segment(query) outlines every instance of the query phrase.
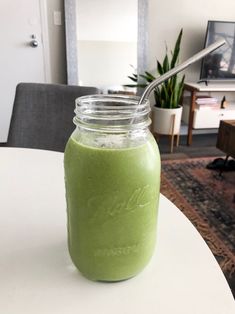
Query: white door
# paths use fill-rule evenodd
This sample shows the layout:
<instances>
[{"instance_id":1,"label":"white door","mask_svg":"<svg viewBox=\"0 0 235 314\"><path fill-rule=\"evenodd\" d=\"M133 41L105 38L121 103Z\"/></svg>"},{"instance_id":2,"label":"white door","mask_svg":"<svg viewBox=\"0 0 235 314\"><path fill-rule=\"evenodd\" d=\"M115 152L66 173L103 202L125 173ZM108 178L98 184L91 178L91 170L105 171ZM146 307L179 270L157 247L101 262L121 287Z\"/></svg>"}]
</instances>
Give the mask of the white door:
<instances>
[{"instance_id":1,"label":"white door","mask_svg":"<svg viewBox=\"0 0 235 314\"><path fill-rule=\"evenodd\" d=\"M5 142L7 139L8 132L15 92L16 85L20 82L46 82L45 74L44 59L42 42L41 19L41 7L40 0L1 0L0 3L0 98L0 142ZM33 47L33 40L35 40L34 44L39 46Z\"/></svg>"}]
</instances>

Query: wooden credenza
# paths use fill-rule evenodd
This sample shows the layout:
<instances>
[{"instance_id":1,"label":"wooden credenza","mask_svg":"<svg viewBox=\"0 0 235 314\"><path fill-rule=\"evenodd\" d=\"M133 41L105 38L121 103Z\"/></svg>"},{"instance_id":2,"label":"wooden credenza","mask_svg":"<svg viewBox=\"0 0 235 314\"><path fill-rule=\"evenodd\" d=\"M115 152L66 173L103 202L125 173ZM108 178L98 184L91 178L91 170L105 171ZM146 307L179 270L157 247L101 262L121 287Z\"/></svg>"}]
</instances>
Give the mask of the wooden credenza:
<instances>
[{"instance_id":1,"label":"wooden credenza","mask_svg":"<svg viewBox=\"0 0 235 314\"><path fill-rule=\"evenodd\" d=\"M217 142L216 147L222 151L228 156L235 158L235 120L222 120L221 122L220 120L219 133L218 131Z\"/></svg>"},{"instance_id":2,"label":"wooden credenza","mask_svg":"<svg viewBox=\"0 0 235 314\"><path fill-rule=\"evenodd\" d=\"M226 83L214 84L210 83L206 86L205 83L185 83L184 87L184 91L190 92L190 100L188 116L188 126L187 141L187 145L192 145L192 135L194 126L196 125L203 128L203 122L203 118L206 118L208 122L208 125L210 125L210 122L217 121L218 127L220 120L224 120L235 119L235 106L232 110L222 109L217 111L213 110L212 114L208 116L208 118L200 116L200 112L197 112L196 105L196 98L200 93L204 92L223 92L226 96L226 92L235 92L235 83L230 83L224 84ZM196 121L195 122L195 118L201 118L202 120ZM206 129L209 126L205 126Z\"/></svg>"}]
</instances>

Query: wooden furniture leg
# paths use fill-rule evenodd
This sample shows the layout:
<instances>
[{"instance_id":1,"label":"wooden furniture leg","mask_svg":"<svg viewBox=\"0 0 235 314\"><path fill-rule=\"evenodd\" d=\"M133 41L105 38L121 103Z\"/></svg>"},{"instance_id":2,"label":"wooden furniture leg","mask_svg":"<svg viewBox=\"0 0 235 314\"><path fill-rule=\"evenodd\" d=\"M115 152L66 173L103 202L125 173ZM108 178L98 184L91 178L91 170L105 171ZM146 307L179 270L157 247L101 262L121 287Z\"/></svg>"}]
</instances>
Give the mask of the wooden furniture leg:
<instances>
[{"instance_id":1,"label":"wooden furniture leg","mask_svg":"<svg viewBox=\"0 0 235 314\"><path fill-rule=\"evenodd\" d=\"M227 163L229 156L230 155L226 155L226 157L224 161L223 167L225 167ZM219 172L219 176L221 177L224 169L222 167Z\"/></svg>"},{"instance_id":2,"label":"wooden furniture leg","mask_svg":"<svg viewBox=\"0 0 235 314\"><path fill-rule=\"evenodd\" d=\"M174 113L172 116L172 123L171 138L171 147L170 152L172 153L173 152L174 140L174 134L175 120L176 115Z\"/></svg>"},{"instance_id":3,"label":"wooden furniture leg","mask_svg":"<svg viewBox=\"0 0 235 314\"><path fill-rule=\"evenodd\" d=\"M160 134L156 133L154 133L154 136L157 142L161 141L160 140Z\"/></svg>"},{"instance_id":4,"label":"wooden furniture leg","mask_svg":"<svg viewBox=\"0 0 235 314\"><path fill-rule=\"evenodd\" d=\"M179 140L180 134L179 133L175 136L177 137L176 141L176 145L178 148L179 144Z\"/></svg>"},{"instance_id":5,"label":"wooden furniture leg","mask_svg":"<svg viewBox=\"0 0 235 314\"><path fill-rule=\"evenodd\" d=\"M171 135L171 144L170 153L173 153L174 139L174 135Z\"/></svg>"},{"instance_id":6,"label":"wooden furniture leg","mask_svg":"<svg viewBox=\"0 0 235 314\"><path fill-rule=\"evenodd\" d=\"M191 91L191 99L189 113L189 118L188 131L187 140L187 144L189 147L192 143L192 133L193 123L194 115L195 105L196 95L196 91L192 90L194 91Z\"/></svg>"}]
</instances>

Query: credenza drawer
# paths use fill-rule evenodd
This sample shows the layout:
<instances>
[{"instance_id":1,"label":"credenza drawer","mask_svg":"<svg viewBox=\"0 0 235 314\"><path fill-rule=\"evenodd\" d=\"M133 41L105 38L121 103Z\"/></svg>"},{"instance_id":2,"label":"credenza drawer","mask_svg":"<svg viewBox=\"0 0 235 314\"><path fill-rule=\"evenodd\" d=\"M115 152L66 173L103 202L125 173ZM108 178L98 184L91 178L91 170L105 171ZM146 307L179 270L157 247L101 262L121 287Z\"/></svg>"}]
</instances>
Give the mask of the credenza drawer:
<instances>
[{"instance_id":1,"label":"credenza drawer","mask_svg":"<svg viewBox=\"0 0 235 314\"><path fill-rule=\"evenodd\" d=\"M223 109L218 110L212 109L196 109L194 112L193 128L197 129L202 128L218 128L220 123L220 120L224 120L235 119L235 110Z\"/></svg>"}]
</instances>

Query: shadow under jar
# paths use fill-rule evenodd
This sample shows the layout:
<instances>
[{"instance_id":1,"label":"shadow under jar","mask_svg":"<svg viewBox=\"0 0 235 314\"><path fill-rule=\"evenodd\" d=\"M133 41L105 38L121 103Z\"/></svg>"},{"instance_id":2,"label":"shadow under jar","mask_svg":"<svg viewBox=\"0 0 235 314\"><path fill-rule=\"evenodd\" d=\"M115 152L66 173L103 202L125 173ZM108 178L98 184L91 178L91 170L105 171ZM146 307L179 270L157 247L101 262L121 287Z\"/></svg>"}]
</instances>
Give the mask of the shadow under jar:
<instances>
[{"instance_id":1,"label":"shadow under jar","mask_svg":"<svg viewBox=\"0 0 235 314\"><path fill-rule=\"evenodd\" d=\"M75 117L74 121L76 128L67 143L64 160L67 209L68 244L70 255L74 264L84 276L92 280L107 281L120 281L134 276L142 270L149 261L154 251L156 235L157 215L160 185L160 157L158 147L148 128L151 122L149 118L150 107L148 99L142 105L138 104L139 97L99 95L79 97L76 101Z\"/></svg>"}]
</instances>

